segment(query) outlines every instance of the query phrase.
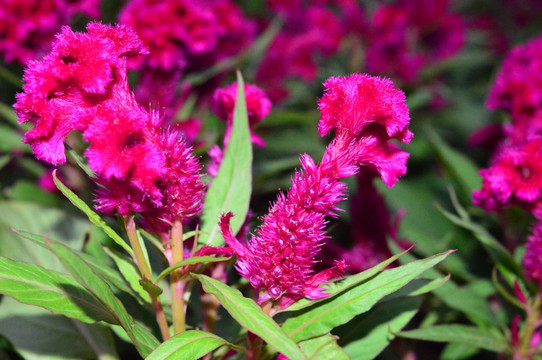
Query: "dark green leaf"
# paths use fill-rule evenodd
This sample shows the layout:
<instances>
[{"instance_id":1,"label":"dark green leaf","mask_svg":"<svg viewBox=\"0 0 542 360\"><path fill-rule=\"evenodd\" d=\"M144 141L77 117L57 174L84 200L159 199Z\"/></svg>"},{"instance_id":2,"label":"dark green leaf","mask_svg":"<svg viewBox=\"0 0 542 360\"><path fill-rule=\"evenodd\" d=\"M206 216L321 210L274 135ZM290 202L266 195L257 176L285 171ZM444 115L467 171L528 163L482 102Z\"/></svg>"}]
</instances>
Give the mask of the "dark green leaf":
<instances>
[{"instance_id":1,"label":"dark green leaf","mask_svg":"<svg viewBox=\"0 0 542 360\"><path fill-rule=\"evenodd\" d=\"M134 321L118 298L114 294L109 286L97 273L92 267L76 254L67 247L61 244L49 241L48 246L71 274L78 283L90 292L115 319L118 324L122 326L140 353L143 357L147 356L152 350L158 346L159 342L153 335Z\"/></svg>"},{"instance_id":2,"label":"dark green leaf","mask_svg":"<svg viewBox=\"0 0 542 360\"><path fill-rule=\"evenodd\" d=\"M283 325L283 329L296 341L302 340L329 332L334 328L347 322L357 315L367 311L383 297L398 290L421 274L446 258L452 252L449 251L429 258L413 262L403 266L381 272L370 280L353 287L347 291L292 315Z\"/></svg>"},{"instance_id":3,"label":"dark green leaf","mask_svg":"<svg viewBox=\"0 0 542 360\"><path fill-rule=\"evenodd\" d=\"M339 345L343 346L345 351L349 354L352 359L366 360L373 359L395 338L394 333L401 330L413 317L417 312L421 302L420 298L416 297L400 297L392 300L379 303L367 313L358 316L348 323L336 329L333 333L340 336Z\"/></svg>"},{"instance_id":4,"label":"dark green leaf","mask_svg":"<svg viewBox=\"0 0 542 360\"><path fill-rule=\"evenodd\" d=\"M231 225L234 235L238 232L244 222L248 211L252 185L252 149L249 130L243 80L241 75L238 71L237 78L238 89L235 109L232 133L217 175L208 190L203 209L202 216L203 226L200 233L199 243L218 247L223 244L224 240L220 233L218 223L219 217L230 210L235 215L232 219Z\"/></svg>"},{"instance_id":5,"label":"dark green leaf","mask_svg":"<svg viewBox=\"0 0 542 360\"><path fill-rule=\"evenodd\" d=\"M115 319L110 315L92 295L69 276L54 272L35 265L16 262L6 258L0 257L0 293L10 296L23 303L42 307L52 312L83 321L89 323L93 323L102 320L111 323L116 323Z\"/></svg>"},{"instance_id":6,"label":"dark green leaf","mask_svg":"<svg viewBox=\"0 0 542 360\"><path fill-rule=\"evenodd\" d=\"M501 334L480 329L476 327L456 324L449 325L441 325L425 328L399 332L397 335L404 338L441 342L459 343L467 346L479 348L499 353L504 352L507 348L507 342Z\"/></svg>"},{"instance_id":7,"label":"dark green leaf","mask_svg":"<svg viewBox=\"0 0 542 360\"><path fill-rule=\"evenodd\" d=\"M325 334L311 339L305 340L299 343L299 345L304 353L306 354L309 360L347 360L351 358L348 355L337 343L337 338L329 334Z\"/></svg>"},{"instance_id":8,"label":"dark green leaf","mask_svg":"<svg viewBox=\"0 0 542 360\"><path fill-rule=\"evenodd\" d=\"M261 308L252 300L243 296L240 292L219 281L204 275L194 275L201 283L205 292L215 295L219 300L222 305L239 324L260 337L280 352L292 359L305 359L306 357L295 343L280 327L273 319L263 312Z\"/></svg>"}]
</instances>

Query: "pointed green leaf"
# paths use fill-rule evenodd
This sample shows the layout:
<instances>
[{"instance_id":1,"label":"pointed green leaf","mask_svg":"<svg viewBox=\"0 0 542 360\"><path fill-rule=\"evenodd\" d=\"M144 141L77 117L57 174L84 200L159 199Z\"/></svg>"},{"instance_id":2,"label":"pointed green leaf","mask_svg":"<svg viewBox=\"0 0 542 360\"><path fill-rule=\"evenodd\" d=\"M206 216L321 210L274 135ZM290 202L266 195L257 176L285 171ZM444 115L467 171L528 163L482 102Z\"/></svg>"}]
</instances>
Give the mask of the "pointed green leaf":
<instances>
[{"instance_id":1,"label":"pointed green leaf","mask_svg":"<svg viewBox=\"0 0 542 360\"><path fill-rule=\"evenodd\" d=\"M333 333L339 335L339 343L349 355L352 359L367 360L375 358L395 337L394 333L401 330L415 316L421 303L420 297L400 297L392 300L379 303L368 312L358 316L351 321L333 331Z\"/></svg>"},{"instance_id":2,"label":"pointed green leaf","mask_svg":"<svg viewBox=\"0 0 542 360\"><path fill-rule=\"evenodd\" d=\"M348 355L337 343L337 338L329 334L325 334L317 337L300 342L299 345L302 350L307 356L309 360L347 360L351 358Z\"/></svg>"},{"instance_id":3,"label":"pointed green leaf","mask_svg":"<svg viewBox=\"0 0 542 360\"><path fill-rule=\"evenodd\" d=\"M127 258L115 251L104 246L104 250L113 260L124 278L128 283L134 292L136 292L140 297L146 301L150 300L149 299L148 295L140 283L141 276L135 264Z\"/></svg>"},{"instance_id":4,"label":"pointed green leaf","mask_svg":"<svg viewBox=\"0 0 542 360\"><path fill-rule=\"evenodd\" d=\"M375 276L370 280L353 287L347 291L292 315L283 325L283 330L296 341L303 340L329 332L334 328L347 322L357 315L367 311L383 297L398 290L421 274L446 258L452 251L448 251L429 258L413 262L406 265L385 271Z\"/></svg>"},{"instance_id":5,"label":"pointed green leaf","mask_svg":"<svg viewBox=\"0 0 542 360\"><path fill-rule=\"evenodd\" d=\"M162 271L156 280L156 282L159 282L172 272L177 269L186 265L198 264L203 263L203 264L210 263L226 261L232 257L227 257L205 256L193 256L195 257L190 257L167 268Z\"/></svg>"},{"instance_id":6,"label":"pointed green leaf","mask_svg":"<svg viewBox=\"0 0 542 360\"><path fill-rule=\"evenodd\" d=\"M48 242L48 246L78 283L90 292L115 319L118 324L122 326L140 353L143 357L147 356L151 351L159 345L158 340L149 332L136 323L126 310L124 306L114 294L109 286L97 273L94 269L79 256L67 247L59 243L52 242Z\"/></svg>"},{"instance_id":7,"label":"pointed green leaf","mask_svg":"<svg viewBox=\"0 0 542 360\"><path fill-rule=\"evenodd\" d=\"M201 283L205 292L215 295L223 306L238 323L253 333L257 335L280 352L292 359L305 359L306 357L295 343L280 327L271 317L264 313L260 307L252 300L243 296L240 292L219 281L204 275L194 275Z\"/></svg>"},{"instance_id":8,"label":"pointed green leaf","mask_svg":"<svg viewBox=\"0 0 542 360\"><path fill-rule=\"evenodd\" d=\"M203 225L200 232L199 242L206 245L219 246L223 244L224 240L219 230L218 221L222 214L230 211L235 215L230 222L234 235L238 232L244 222L248 211L252 185L252 149L249 130L243 79L239 71L237 77L238 90L234 113L234 119L231 137L224 153L224 157L216 177L213 181L207 193L202 213Z\"/></svg>"},{"instance_id":9,"label":"pointed green leaf","mask_svg":"<svg viewBox=\"0 0 542 360\"><path fill-rule=\"evenodd\" d=\"M441 342L459 343L471 347L475 347L499 353L504 352L507 348L507 343L503 336L499 333L486 331L476 327L457 324L452 324L448 325L442 325L400 332L396 335L405 338Z\"/></svg>"},{"instance_id":10,"label":"pointed green leaf","mask_svg":"<svg viewBox=\"0 0 542 360\"><path fill-rule=\"evenodd\" d=\"M177 359L190 360L196 360L219 347L225 345L232 347L236 347L223 339L211 333L195 330L190 330L179 334L169 339L163 343L150 354L145 360L173 360Z\"/></svg>"},{"instance_id":11,"label":"pointed green leaf","mask_svg":"<svg viewBox=\"0 0 542 360\"><path fill-rule=\"evenodd\" d=\"M83 201L57 178L56 169L53 173L53 178L56 185L59 190L67 197L70 202L82 211L87 215L90 221L99 227L114 241L125 250L133 257L133 252L129 245L110 227L102 220L100 216L96 213Z\"/></svg>"},{"instance_id":12,"label":"pointed green leaf","mask_svg":"<svg viewBox=\"0 0 542 360\"><path fill-rule=\"evenodd\" d=\"M326 288L325 293L329 294L329 296L325 298L317 300L312 300L304 298L296 302L287 308L278 312L293 311L297 311L322 301L328 300L332 297L353 287L367 280L386 269L393 262L410 250L410 249L397 254L373 267L362 272L345 278L335 282L327 283L322 286Z\"/></svg>"},{"instance_id":13,"label":"pointed green leaf","mask_svg":"<svg viewBox=\"0 0 542 360\"><path fill-rule=\"evenodd\" d=\"M116 323L115 319L110 315L92 295L69 276L61 274L45 269L40 266L16 262L0 256L0 293L10 296L23 303L42 307L52 312L89 323L93 323L101 320L111 323Z\"/></svg>"}]
</instances>

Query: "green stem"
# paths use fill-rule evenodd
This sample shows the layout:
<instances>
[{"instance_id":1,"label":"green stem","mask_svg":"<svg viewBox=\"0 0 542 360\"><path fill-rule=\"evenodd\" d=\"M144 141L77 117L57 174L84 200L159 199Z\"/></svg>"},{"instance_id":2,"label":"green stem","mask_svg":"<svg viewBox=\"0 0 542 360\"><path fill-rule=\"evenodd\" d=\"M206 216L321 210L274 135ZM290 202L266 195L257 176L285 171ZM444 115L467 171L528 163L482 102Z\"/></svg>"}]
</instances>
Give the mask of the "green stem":
<instances>
[{"instance_id":1,"label":"green stem","mask_svg":"<svg viewBox=\"0 0 542 360\"><path fill-rule=\"evenodd\" d=\"M185 317L184 310L185 306L184 301L184 283L182 280L182 268L171 273L172 310L173 314L173 319L174 335L185 331ZM171 246L172 254L171 265L183 261L183 232L181 219L176 218L173 223L171 234Z\"/></svg>"},{"instance_id":2,"label":"green stem","mask_svg":"<svg viewBox=\"0 0 542 360\"><path fill-rule=\"evenodd\" d=\"M137 234L136 226L133 215L124 219L126 229L131 246L134 252L135 261L144 280L153 281L152 273L149 265L141 247ZM157 322L159 326L162 337L164 341L170 338L169 327L163 309L161 302L158 296L148 293L153 309L155 313Z\"/></svg>"},{"instance_id":3,"label":"green stem","mask_svg":"<svg viewBox=\"0 0 542 360\"><path fill-rule=\"evenodd\" d=\"M531 307L527 309L527 319L523 329L521 333L520 346L520 353L523 359L529 359L531 350L530 348L532 336L536 330L540 314L541 299L539 294L537 294Z\"/></svg>"}]
</instances>

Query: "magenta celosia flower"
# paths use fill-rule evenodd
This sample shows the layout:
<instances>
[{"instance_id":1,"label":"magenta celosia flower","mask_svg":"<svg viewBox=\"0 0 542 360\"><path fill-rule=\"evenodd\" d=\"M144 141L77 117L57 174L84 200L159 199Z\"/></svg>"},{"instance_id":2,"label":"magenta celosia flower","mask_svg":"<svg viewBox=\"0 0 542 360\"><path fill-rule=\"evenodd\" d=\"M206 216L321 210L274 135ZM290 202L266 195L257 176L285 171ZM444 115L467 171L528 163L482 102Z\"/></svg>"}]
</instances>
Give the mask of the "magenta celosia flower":
<instances>
[{"instance_id":1,"label":"magenta celosia flower","mask_svg":"<svg viewBox=\"0 0 542 360\"><path fill-rule=\"evenodd\" d=\"M337 52L343 33L340 18L330 10L318 5L311 5L307 7L298 4L294 6L288 6L284 12L285 22L282 30L275 38L264 56L256 76L256 81L267 93L272 101L282 100L288 94L284 82L291 77L299 77L306 81L311 81L315 79L318 69L316 61L318 57L327 57Z\"/></svg>"},{"instance_id":2,"label":"magenta celosia flower","mask_svg":"<svg viewBox=\"0 0 542 360\"><path fill-rule=\"evenodd\" d=\"M251 142L259 146L265 146L264 141L252 131L253 126L259 123L262 119L268 115L271 109L271 103L264 91L255 85L245 84L244 88L249 126L251 131ZM213 111L218 117L225 121L227 126L224 141L225 146L229 141L233 125L233 118L235 105L237 97L237 82L226 87L218 89L214 92L213 99Z\"/></svg>"},{"instance_id":3,"label":"magenta celosia flower","mask_svg":"<svg viewBox=\"0 0 542 360\"><path fill-rule=\"evenodd\" d=\"M396 5L381 5L375 12L371 21L369 43L367 50L367 67L368 71L397 77L406 81L413 81L417 79L418 73L422 66L456 54L463 46L465 37L466 25L460 16L448 10L448 0L411 0L400 2Z\"/></svg>"},{"instance_id":4,"label":"magenta celosia flower","mask_svg":"<svg viewBox=\"0 0 542 360\"><path fill-rule=\"evenodd\" d=\"M542 223L538 222L532 227L532 233L527 239L525 254L523 260L524 274L530 279L538 283L542 286Z\"/></svg>"},{"instance_id":5,"label":"magenta celosia flower","mask_svg":"<svg viewBox=\"0 0 542 360\"><path fill-rule=\"evenodd\" d=\"M364 74L353 74L345 77L332 77L324 83L325 91L323 96L318 102L321 115L319 126L319 130L322 136L327 134L332 130L336 133L338 141L342 141L343 147L351 147L354 151L350 154L359 156L356 162L365 165L372 164L379 172L388 186L392 186L395 181L406 172L406 161L408 154L402 151L393 144L387 142L391 138L408 143L413 135L407 128L410 119L403 92L395 88L390 80L371 76Z\"/></svg>"},{"instance_id":6,"label":"magenta celosia flower","mask_svg":"<svg viewBox=\"0 0 542 360\"><path fill-rule=\"evenodd\" d=\"M325 233L326 216L336 217L337 205L345 196L346 185L338 180L356 174L360 166L369 166L379 171L385 182L391 186L397 178L406 171L406 159L408 155L391 146L386 142L394 137L406 142L413 136L407 128L409 120L404 94L391 86L389 81L364 75L355 74L347 77L333 78L325 82L326 91L319 103L322 114L319 127L323 135L333 128L337 136L328 146L321 162L317 164L306 154L301 156L301 170L292 177L292 186L286 194L280 193L277 200L271 207L269 213L262 218L262 224L251 237L250 243L245 246L235 239L229 227L230 213L223 215L220 224L225 239L238 258L237 269L260 293L259 302L278 300L278 307L284 307L303 297L317 299L326 296L318 286L342 274L347 268L342 260L330 269L314 274L315 258L327 237Z\"/></svg>"},{"instance_id":7,"label":"magenta celosia flower","mask_svg":"<svg viewBox=\"0 0 542 360\"><path fill-rule=\"evenodd\" d=\"M542 193L542 172L539 167L542 160L542 136L534 136L522 143L507 145L502 146L492 160L491 166L487 169L480 170L480 174L483 178L482 190L473 192L473 203L482 207L487 211L493 211L509 205L519 205L529 210L537 209Z\"/></svg>"},{"instance_id":8,"label":"magenta celosia flower","mask_svg":"<svg viewBox=\"0 0 542 360\"><path fill-rule=\"evenodd\" d=\"M255 28L253 22L243 17L239 8L230 0L206 1L168 0L164 1L144 0L133 0L122 10L119 16L120 22L132 26L143 42L150 50L151 54L145 61L146 65L152 68L159 68L165 71L205 66L194 58L205 57L211 57L216 61L226 56L230 56L238 52L251 42L255 34Z\"/></svg>"},{"instance_id":9,"label":"magenta celosia flower","mask_svg":"<svg viewBox=\"0 0 542 360\"><path fill-rule=\"evenodd\" d=\"M489 94L487 105L491 110L502 109L510 113L513 123L513 127L509 132L510 137L521 140L530 134L542 132L542 37L538 37L523 45L515 47L508 55L503 63Z\"/></svg>"},{"instance_id":10,"label":"magenta celosia flower","mask_svg":"<svg viewBox=\"0 0 542 360\"><path fill-rule=\"evenodd\" d=\"M38 158L54 164L65 163L64 140L70 131L75 130L84 131L100 106L112 98L115 93L127 92L126 67L126 57L147 53L133 32L123 26L111 27L92 22L87 27L88 33L73 33L67 26L59 34L51 52L41 60L30 62L24 76L23 93L17 94L17 101L14 107L21 123L29 121L35 126L25 134L24 141L30 145Z\"/></svg>"},{"instance_id":11,"label":"magenta celosia flower","mask_svg":"<svg viewBox=\"0 0 542 360\"><path fill-rule=\"evenodd\" d=\"M77 1L61 0L0 0L0 56L7 62L16 61L23 64L38 57L49 50L50 43L54 40L54 34L60 30L61 26L69 23L72 16L77 13L82 13L95 18L99 17L100 0L81 0Z\"/></svg>"}]
</instances>

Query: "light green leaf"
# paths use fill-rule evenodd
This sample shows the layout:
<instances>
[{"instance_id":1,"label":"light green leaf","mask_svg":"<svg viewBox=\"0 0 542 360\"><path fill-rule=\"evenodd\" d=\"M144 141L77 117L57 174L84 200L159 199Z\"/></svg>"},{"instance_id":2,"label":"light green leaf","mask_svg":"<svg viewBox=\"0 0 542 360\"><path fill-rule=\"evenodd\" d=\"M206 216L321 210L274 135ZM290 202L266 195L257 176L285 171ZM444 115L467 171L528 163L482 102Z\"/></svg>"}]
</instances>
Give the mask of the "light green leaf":
<instances>
[{"instance_id":1,"label":"light green leaf","mask_svg":"<svg viewBox=\"0 0 542 360\"><path fill-rule=\"evenodd\" d=\"M0 124L0 152L8 152L16 150L21 151L25 153L32 153L31 147L26 144L22 142L22 135L16 131L10 126Z\"/></svg>"},{"instance_id":2,"label":"light green leaf","mask_svg":"<svg viewBox=\"0 0 542 360\"><path fill-rule=\"evenodd\" d=\"M199 242L206 245L219 246L223 244L224 240L219 230L218 220L221 215L230 211L235 215L231 221L231 227L234 234L238 232L245 220L248 211L252 185L252 149L249 130L243 79L238 71L237 76L238 91L235 109L232 133L217 175L208 190L203 208L202 217L203 225L200 233Z\"/></svg>"},{"instance_id":3,"label":"light green leaf","mask_svg":"<svg viewBox=\"0 0 542 360\"><path fill-rule=\"evenodd\" d=\"M70 202L82 211L87 215L90 221L99 227L114 241L125 250L133 257L133 252L129 245L110 227L102 220L100 216L96 213L83 201L74 193L61 182L57 177L56 170L53 173L53 178L56 185L59 190L67 197Z\"/></svg>"},{"instance_id":4,"label":"light green leaf","mask_svg":"<svg viewBox=\"0 0 542 360\"><path fill-rule=\"evenodd\" d=\"M139 282L141 278L139 271L133 261L123 256L114 250L110 249L106 247L103 247L104 251L112 258L124 278L128 283L132 289L138 294L140 298L148 302L150 298Z\"/></svg>"},{"instance_id":5,"label":"light green leaf","mask_svg":"<svg viewBox=\"0 0 542 360\"><path fill-rule=\"evenodd\" d=\"M52 314L48 311L38 307L21 304L10 298L4 298L0 306L0 333L8 339L25 359L40 360L54 360L58 359L67 360L72 360L99 358L101 360L112 360L117 359L113 337L107 326L100 324L87 324L59 315Z\"/></svg>"},{"instance_id":6,"label":"light green leaf","mask_svg":"<svg viewBox=\"0 0 542 360\"><path fill-rule=\"evenodd\" d=\"M225 345L232 347L234 346L225 340L211 333L195 330L190 330L179 334L169 339L153 351L145 360L172 360L176 359L191 360L196 360L219 347Z\"/></svg>"},{"instance_id":7,"label":"light green leaf","mask_svg":"<svg viewBox=\"0 0 542 360\"><path fill-rule=\"evenodd\" d=\"M308 359L313 360L347 360L351 358L348 355L337 343L337 338L329 334L325 334L311 339L305 340L299 343L299 345L304 353L307 355Z\"/></svg>"},{"instance_id":8,"label":"light green leaf","mask_svg":"<svg viewBox=\"0 0 542 360\"><path fill-rule=\"evenodd\" d=\"M73 276L76 281L93 295L111 315L116 321L125 330L140 354L144 357L148 355L151 351L159 345L158 340L149 332L138 324L134 322L133 318L129 315L124 306L114 294L109 286L97 273L94 269L79 256L72 251L67 247L61 244L53 242L48 242L48 245L51 250Z\"/></svg>"},{"instance_id":9,"label":"light green leaf","mask_svg":"<svg viewBox=\"0 0 542 360\"><path fill-rule=\"evenodd\" d=\"M484 330L471 326L456 324L441 325L425 328L399 332L397 336L405 338L441 342L459 343L467 346L479 348L499 353L504 352L507 348L507 342L501 334Z\"/></svg>"},{"instance_id":10,"label":"light green leaf","mask_svg":"<svg viewBox=\"0 0 542 360\"><path fill-rule=\"evenodd\" d=\"M398 290L421 274L446 258L452 251L448 251L429 258L417 261L392 269L384 271L369 280L351 288L347 291L292 315L283 325L283 330L296 341L302 340L329 332L334 328L347 322L357 315L367 311L383 297Z\"/></svg>"},{"instance_id":11,"label":"light green leaf","mask_svg":"<svg viewBox=\"0 0 542 360\"><path fill-rule=\"evenodd\" d=\"M232 288L221 282L204 275L194 275L201 283L205 292L215 295L219 300L222 305L239 324L260 337L280 352L292 359L307 359L304 354L295 343L280 327L271 317L264 313L260 307L252 300L243 296L238 290Z\"/></svg>"},{"instance_id":12,"label":"light green leaf","mask_svg":"<svg viewBox=\"0 0 542 360\"><path fill-rule=\"evenodd\" d=\"M186 265L198 264L203 263L203 264L210 263L228 261L232 257L227 257L205 256L193 256L195 257L190 257L184 260L173 265L168 267L162 271L156 280L157 284L159 282L172 272L177 269Z\"/></svg>"},{"instance_id":13,"label":"light green leaf","mask_svg":"<svg viewBox=\"0 0 542 360\"><path fill-rule=\"evenodd\" d=\"M6 258L0 257L0 293L10 296L23 303L42 307L52 312L83 321L89 323L93 323L102 320L111 323L115 323L115 319L95 300L93 296L70 277L43 268L36 265L27 264L16 262Z\"/></svg>"},{"instance_id":14,"label":"light green leaf","mask_svg":"<svg viewBox=\"0 0 542 360\"><path fill-rule=\"evenodd\" d=\"M420 297L400 297L392 300L379 303L367 313L358 316L348 323L334 330L333 333L339 335L340 338L339 343L350 356L352 359L367 360L375 358L395 337L394 333L401 330L415 316L421 303Z\"/></svg>"},{"instance_id":15,"label":"light green leaf","mask_svg":"<svg viewBox=\"0 0 542 360\"><path fill-rule=\"evenodd\" d=\"M327 289L323 292L330 295L325 298L317 300L312 300L304 298L296 302L287 308L278 312L293 311L297 311L322 301L328 300L332 297L353 287L367 280L386 269L393 262L410 250L410 249L397 254L373 267L362 272L331 283L327 283L322 286Z\"/></svg>"},{"instance_id":16,"label":"light green leaf","mask_svg":"<svg viewBox=\"0 0 542 360\"><path fill-rule=\"evenodd\" d=\"M87 163L83 157L81 156L74 150L69 146L65 145L68 151L68 154L74 159L77 164L89 177L94 178L96 177L96 175L89 167Z\"/></svg>"}]
</instances>

